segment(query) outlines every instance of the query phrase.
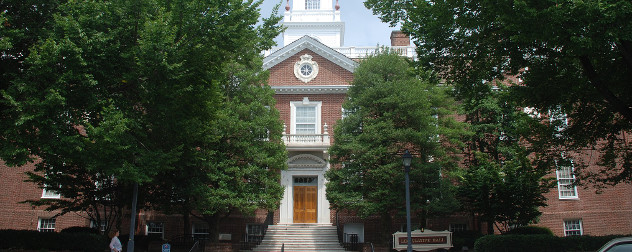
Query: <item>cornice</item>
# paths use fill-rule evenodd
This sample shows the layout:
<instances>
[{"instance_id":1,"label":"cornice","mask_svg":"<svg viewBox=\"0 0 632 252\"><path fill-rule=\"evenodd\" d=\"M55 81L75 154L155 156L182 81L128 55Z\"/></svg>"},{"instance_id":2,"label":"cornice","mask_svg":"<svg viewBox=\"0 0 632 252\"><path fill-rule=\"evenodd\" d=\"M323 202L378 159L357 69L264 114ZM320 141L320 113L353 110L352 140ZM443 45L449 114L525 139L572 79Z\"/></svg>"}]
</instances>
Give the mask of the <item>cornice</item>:
<instances>
[{"instance_id":1,"label":"cornice","mask_svg":"<svg viewBox=\"0 0 632 252\"><path fill-rule=\"evenodd\" d=\"M320 158L310 154L299 154L288 159L287 163L289 168L323 168L327 165L326 161Z\"/></svg>"},{"instance_id":2,"label":"cornice","mask_svg":"<svg viewBox=\"0 0 632 252\"><path fill-rule=\"evenodd\" d=\"M309 27L307 28L320 27L333 27L340 28L340 27L344 28L346 24L339 22L283 22L282 24L285 26L295 28L304 28Z\"/></svg>"},{"instance_id":3,"label":"cornice","mask_svg":"<svg viewBox=\"0 0 632 252\"><path fill-rule=\"evenodd\" d=\"M275 92L277 94L346 94L349 89L350 85L330 85L312 86L307 85L303 86L270 86Z\"/></svg>"},{"instance_id":4,"label":"cornice","mask_svg":"<svg viewBox=\"0 0 632 252\"><path fill-rule=\"evenodd\" d=\"M308 49L321 56L329 60L339 66L353 73L358 64L358 63L347 57L343 54L325 45L312 37L304 36L299 39L265 57L263 63L263 69L267 70L305 49Z\"/></svg>"}]
</instances>

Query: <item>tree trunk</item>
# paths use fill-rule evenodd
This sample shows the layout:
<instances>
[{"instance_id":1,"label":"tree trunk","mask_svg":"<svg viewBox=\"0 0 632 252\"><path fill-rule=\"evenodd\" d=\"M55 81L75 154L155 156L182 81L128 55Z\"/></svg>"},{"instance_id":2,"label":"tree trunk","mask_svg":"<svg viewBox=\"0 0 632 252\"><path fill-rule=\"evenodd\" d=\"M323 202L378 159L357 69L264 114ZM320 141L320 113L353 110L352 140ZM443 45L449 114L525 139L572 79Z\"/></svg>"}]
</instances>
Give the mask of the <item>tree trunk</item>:
<instances>
[{"instance_id":1,"label":"tree trunk","mask_svg":"<svg viewBox=\"0 0 632 252\"><path fill-rule=\"evenodd\" d=\"M190 212L188 211L184 211L183 216L184 225L183 226L183 234L184 236L191 235L193 232L191 225L190 216Z\"/></svg>"},{"instance_id":2,"label":"tree trunk","mask_svg":"<svg viewBox=\"0 0 632 252\"><path fill-rule=\"evenodd\" d=\"M211 243L215 243L219 241L219 237L220 229L219 225L220 223L220 218L218 214L213 214L215 215L204 215L204 218L209 226L209 239Z\"/></svg>"},{"instance_id":3,"label":"tree trunk","mask_svg":"<svg viewBox=\"0 0 632 252\"><path fill-rule=\"evenodd\" d=\"M492 221L487 221L487 234L494 234L494 222Z\"/></svg>"},{"instance_id":4,"label":"tree trunk","mask_svg":"<svg viewBox=\"0 0 632 252\"><path fill-rule=\"evenodd\" d=\"M381 219L381 225L382 227L378 234L378 242L381 244L387 244L391 241L392 235L391 233L392 229L392 218L390 214L383 214L380 219Z\"/></svg>"}]
</instances>

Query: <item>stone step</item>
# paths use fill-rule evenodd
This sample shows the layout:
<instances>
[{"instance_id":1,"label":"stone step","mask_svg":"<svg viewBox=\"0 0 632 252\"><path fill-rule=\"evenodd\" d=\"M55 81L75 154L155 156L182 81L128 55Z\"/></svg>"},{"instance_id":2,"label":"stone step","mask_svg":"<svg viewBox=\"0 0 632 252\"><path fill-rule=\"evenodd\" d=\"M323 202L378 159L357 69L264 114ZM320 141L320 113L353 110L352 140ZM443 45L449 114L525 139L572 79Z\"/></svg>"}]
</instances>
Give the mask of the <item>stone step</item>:
<instances>
[{"instance_id":1,"label":"stone step","mask_svg":"<svg viewBox=\"0 0 632 252\"><path fill-rule=\"evenodd\" d=\"M341 246L335 247L327 247L305 246L297 246L279 245L277 246L259 246L256 248L252 250L255 251L259 251L257 252L266 251L273 251L278 252L282 250L289 252L290 251L345 251L344 248L340 247Z\"/></svg>"},{"instance_id":2,"label":"stone step","mask_svg":"<svg viewBox=\"0 0 632 252\"><path fill-rule=\"evenodd\" d=\"M273 251L277 252L282 250L289 252L305 251L334 252L345 251L338 242L337 229L330 224L283 224L269 226L265 236L261 243L253 251L263 252L268 251Z\"/></svg>"}]
</instances>

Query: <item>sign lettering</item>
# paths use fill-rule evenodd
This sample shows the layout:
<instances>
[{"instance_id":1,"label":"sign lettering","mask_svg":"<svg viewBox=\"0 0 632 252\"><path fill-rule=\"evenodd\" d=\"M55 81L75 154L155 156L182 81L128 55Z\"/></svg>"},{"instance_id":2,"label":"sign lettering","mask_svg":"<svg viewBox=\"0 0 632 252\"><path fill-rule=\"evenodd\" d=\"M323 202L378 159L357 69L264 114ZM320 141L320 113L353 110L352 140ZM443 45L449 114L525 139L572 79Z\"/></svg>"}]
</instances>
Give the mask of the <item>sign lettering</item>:
<instances>
[{"instance_id":1,"label":"sign lettering","mask_svg":"<svg viewBox=\"0 0 632 252\"><path fill-rule=\"evenodd\" d=\"M445 236L429 236L427 237L412 237L412 244L446 244L447 242L447 237ZM406 245L408 241L407 237L399 237L399 244L402 245Z\"/></svg>"}]
</instances>

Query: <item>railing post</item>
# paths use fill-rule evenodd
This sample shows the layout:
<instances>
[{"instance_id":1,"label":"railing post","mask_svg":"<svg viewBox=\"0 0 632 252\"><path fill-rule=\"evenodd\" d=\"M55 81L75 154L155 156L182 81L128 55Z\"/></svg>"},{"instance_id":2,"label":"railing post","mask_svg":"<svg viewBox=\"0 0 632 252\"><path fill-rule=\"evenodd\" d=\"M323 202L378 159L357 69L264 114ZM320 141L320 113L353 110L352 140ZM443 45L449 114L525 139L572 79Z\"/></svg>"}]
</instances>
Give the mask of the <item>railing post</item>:
<instances>
[{"instance_id":1,"label":"railing post","mask_svg":"<svg viewBox=\"0 0 632 252\"><path fill-rule=\"evenodd\" d=\"M327 122L326 124L325 122L324 127L323 144L325 144L330 142L329 138L328 127Z\"/></svg>"},{"instance_id":2,"label":"railing post","mask_svg":"<svg viewBox=\"0 0 632 252\"><path fill-rule=\"evenodd\" d=\"M283 127L282 138L284 142L285 143L287 144L289 142L287 136L286 129L287 131L287 126L284 122Z\"/></svg>"}]
</instances>

